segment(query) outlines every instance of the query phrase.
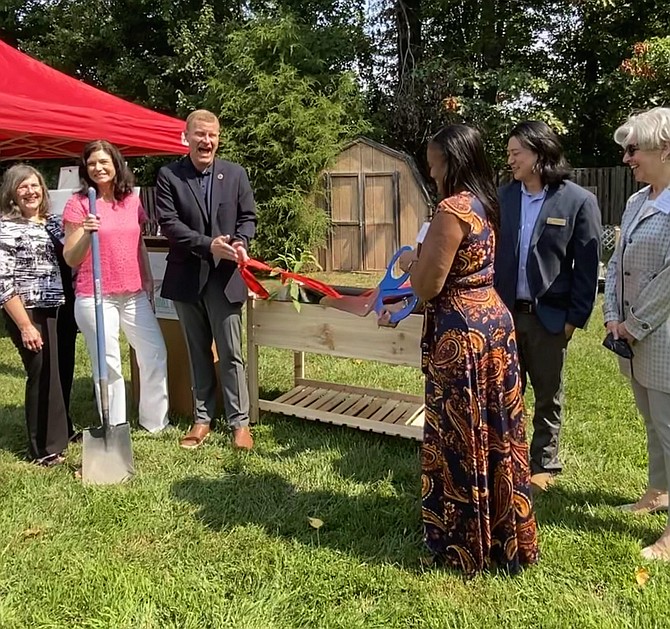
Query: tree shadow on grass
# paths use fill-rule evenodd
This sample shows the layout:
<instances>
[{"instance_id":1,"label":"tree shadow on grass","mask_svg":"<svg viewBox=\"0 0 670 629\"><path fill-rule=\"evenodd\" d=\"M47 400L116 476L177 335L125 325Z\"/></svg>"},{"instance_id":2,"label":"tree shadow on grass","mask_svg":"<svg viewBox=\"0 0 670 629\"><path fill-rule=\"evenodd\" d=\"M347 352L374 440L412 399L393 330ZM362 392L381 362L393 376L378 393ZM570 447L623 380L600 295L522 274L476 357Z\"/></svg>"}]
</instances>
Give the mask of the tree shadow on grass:
<instances>
[{"instance_id":1,"label":"tree shadow on grass","mask_svg":"<svg viewBox=\"0 0 670 629\"><path fill-rule=\"evenodd\" d=\"M5 404L0 409L0 449L10 452L18 458L23 459L27 458L28 449L26 428L25 409L23 405ZM94 397L93 386L91 378L76 378L73 383L70 404L70 412L77 430L91 426L98 425L100 422ZM24 380L26 376L22 369L19 370ZM23 388L21 394L21 402L23 402Z\"/></svg>"},{"instance_id":2,"label":"tree shadow on grass","mask_svg":"<svg viewBox=\"0 0 670 629\"><path fill-rule=\"evenodd\" d=\"M641 540L645 543L652 543L658 536L657 526L658 518L662 518L664 523L667 517L665 513L650 515L638 515L623 513L617 510L617 506L635 501L638 498L605 489L573 489L555 485L547 492L536 499L535 504L536 517L540 526L547 524L570 528L574 530L598 533L611 532Z\"/></svg>"},{"instance_id":3,"label":"tree shadow on grass","mask_svg":"<svg viewBox=\"0 0 670 629\"><path fill-rule=\"evenodd\" d=\"M26 459L28 451L24 405L6 404L0 407L0 450L8 451L20 459ZM99 426L101 422L96 403L92 377L79 377L74 380L71 393L70 406L70 414L74 423L75 430L79 431L94 426ZM128 417L132 426L137 427L137 413L129 408ZM23 370L19 369L21 377L26 378ZM0 371L4 367L0 364ZM20 397L23 398L23 389Z\"/></svg>"},{"instance_id":4,"label":"tree shadow on grass","mask_svg":"<svg viewBox=\"0 0 670 629\"><path fill-rule=\"evenodd\" d=\"M375 483L383 479L389 480L395 487L402 486L418 497L421 491L420 483L421 471L419 452L419 444L415 441L398 437L379 435L371 433L363 433L359 438L355 439L333 464L334 469L344 478L361 483Z\"/></svg>"},{"instance_id":5,"label":"tree shadow on grass","mask_svg":"<svg viewBox=\"0 0 670 629\"><path fill-rule=\"evenodd\" d=\"M23 407L9 404L5 404L0 407L0 414L2 418L0 422L0 450L4 450L12 454L18 458L24 459L27 455L27 443L25 423L25 416Z\"/></svg>"},{"instance_id":6,"label":"tree shadow on grass","mask_svg":"<svg viewBox=\"0 0 670 629\"><path fill-rule=\"evenodd\" d=\"M311 547L326 547L355 556L362 561L399 564L408 570L419 570L422 551L419 502L418 493L408 492L394 497L384 496L371 492L354 496L323 490L301 491L281 476L271 473L252 474L244 471L239 471L217 479L191 477L176 482L172 488L174 498L199 506L198 518L213 531L231 530L238 526L253 525L262 527L268 535L298 542ZM318 530L309 525L309 517L320 519L324 524Z\"/></svg>"},{"instance_id":7,"label":"tree shadow on grass","mask_svg":"<svg viewBox=\"0 0 670 629\"><path fill-rule=\"evenodd\" d=\"M268 388L261 386L259 388L259 398L266 400L273 400L285 393L286 393L286 390L283 390L277 387Z\"/></svg>"},{"instance_id":8,"label":"tree shadow on grass","mask_svg":"<svg viewBox=\"0 0 670 629\"><path fill-rule=\"evenodd\" d=\"M324 449L331 450L340 456L333 464L334 469L344 478L363 483L377 482L392 475L393 477L415 485L417 496L419 491L420 468L419 461L419 443L413 440L319 422L273 414L264 414L260 423L268 434L270 441L274 443L275 451L263 453L263 457L279 460L287 460L308 452Z\"/></svg>"},{"instance_id":9,"label":"tree shadow on grass","mask_svg":"<svg viewBox=\"0 0 670 629\"><path fill-rule=\"evenodd\" d=\"M77 429L83 429L92 426L99 425L100 420L95 399L94 384L91 377L79 377L74 380L71 392L70 405L70 414Z\"/></svg>"},{"instance_id":10,"label":"tree shadow on grass","mask_svg":"<svg viewBox=\"0 0 670 629\"><path fill-rule=\"evenodd\" d=\"M73 384L70 407L70 413L77 429L81 430L102 424L95 398L95 389L92 377L82 377L76 379ZM137 404L133 400L130 380L126 379L126 417L132 429L143 431L139 424ZM187 416L171 414L169 418L170 423L185 432L190 428L193 418Z\"/></svg>"}]
</instances>

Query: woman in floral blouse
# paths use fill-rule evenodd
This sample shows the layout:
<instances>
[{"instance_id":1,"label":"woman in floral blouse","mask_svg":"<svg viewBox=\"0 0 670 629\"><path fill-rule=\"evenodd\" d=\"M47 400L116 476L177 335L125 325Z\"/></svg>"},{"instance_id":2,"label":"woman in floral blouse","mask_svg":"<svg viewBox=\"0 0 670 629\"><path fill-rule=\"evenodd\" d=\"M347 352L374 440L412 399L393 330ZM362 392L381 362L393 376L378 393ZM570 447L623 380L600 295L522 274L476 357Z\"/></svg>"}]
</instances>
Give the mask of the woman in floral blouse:
<instances>
[{"instance_id":1,"label":"woman in floral blouse","mask_svg":"<svg viewBox=\"0 0 670 629\"><path fill-rule=\"evenodd\" d=\"M49 467L63 462L63 454L68 444L68 418L59 373L57 323L58 308L65 302L61 275L53 241L62 231L59 217L49 214L48 193L44 180L40 173L30 166L21 164L11 167L5 174L0 192L0 302L9 335L19 352L27 374L25 397L25 412L29 442L29 458L40 465Z\"/></svg>"}]
</instances>

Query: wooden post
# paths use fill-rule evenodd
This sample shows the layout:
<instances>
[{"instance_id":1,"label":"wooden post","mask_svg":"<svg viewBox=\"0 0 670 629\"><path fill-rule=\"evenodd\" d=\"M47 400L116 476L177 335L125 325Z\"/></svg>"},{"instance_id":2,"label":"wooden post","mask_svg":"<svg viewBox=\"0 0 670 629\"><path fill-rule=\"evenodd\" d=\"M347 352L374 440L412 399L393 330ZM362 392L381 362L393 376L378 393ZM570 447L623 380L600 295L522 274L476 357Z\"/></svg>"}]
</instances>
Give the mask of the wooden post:
<instances>
[{"instance_id":1,"label":"wooden post","mask_svg":"<svg viewBox=\"0 0 670 629\"><path fill-rule=\"evenodd\" d=\"M258 347L255 342L253 333L254 321L254 306L255 300L251 298L247 300L247 377L249 394L250 410L250 423L255 424L259 421L259 400Z\"/></svg>"},{"instance_id":2,"label":"wooden post","mask_svg":"<svg viewBox=\"0 0 670 629\"><path fill-rule=\"evenodd\" d=\"M299 381L304 380L305 376L304 361L304 352L294 352L294 386L298 386L297 385Z\"/></svg>"}]
</instances>

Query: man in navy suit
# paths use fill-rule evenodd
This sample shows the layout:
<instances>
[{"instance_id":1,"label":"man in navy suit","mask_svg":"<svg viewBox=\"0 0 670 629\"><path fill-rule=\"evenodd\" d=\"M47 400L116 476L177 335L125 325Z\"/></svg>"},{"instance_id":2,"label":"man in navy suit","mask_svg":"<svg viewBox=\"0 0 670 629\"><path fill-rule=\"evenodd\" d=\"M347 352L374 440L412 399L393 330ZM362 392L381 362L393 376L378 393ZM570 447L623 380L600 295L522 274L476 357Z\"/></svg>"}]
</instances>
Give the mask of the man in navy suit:
<instances>
[{"instance_id":1,"label":"man in navy suit","mask_svg":"<svg viewBox=\"0 0 670 629\"><path fill-rule=\"evenodd\" d=\"M535 394L534 430L530 450L533 491L545 491L562 468L558 454L560 429L562 424L563 372L567 346L576 328L584 328L593 309L597 291L601 233L601 215L595 195L568 180L569 170L558 136L546 123L537 121L526 121L515 126L508 137L508 162L515 181L500 188L501 226L495 261L495 287L514 316L524 388L529 378Z\"/></svg>"},{"instance_id":2,"label":"man in navy suit","mask_svg":"<svg viewBox=\"0 0 670 629\"><path fill-rule=\"evenodd\" d=\"M241 166L216 158L220 131L218 119L210 111L196 110L187 117L185 135L189 148L189 155L163 168L158 173L156 204L162 234L168 238L169 250L161 294L165 298L173 300L186 341L191 368L195 421L191 429L180 442L181 448L198 448L208 436L216 411L216 376L212 351L212 341L216 342L225 413L233 434L234 447L251 450L253 441L249 428L249 402L241 345L241 325L242 307L249 293L239 273L237 263L247 258L248 244L255 234L256 218L254 198L246 172Z\"/></svg>"}]
</instances>

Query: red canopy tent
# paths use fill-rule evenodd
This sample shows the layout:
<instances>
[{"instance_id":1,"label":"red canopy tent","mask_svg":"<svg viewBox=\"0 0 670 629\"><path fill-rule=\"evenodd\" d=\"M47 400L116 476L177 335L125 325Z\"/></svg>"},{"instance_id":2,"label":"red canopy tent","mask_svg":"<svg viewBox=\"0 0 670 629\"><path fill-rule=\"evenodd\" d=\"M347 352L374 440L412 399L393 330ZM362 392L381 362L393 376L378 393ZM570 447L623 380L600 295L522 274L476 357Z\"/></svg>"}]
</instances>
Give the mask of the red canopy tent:
<instances>
[{"instance_id":1,"label":"red canopy tent","mask_svg":"<svg viewBox=\"0 0 670 629\"><path fill-rule=\"evenodd\" d=\"M95 139L106 139L119 147L125 157L162 154L173 155L186 153L187 148L182 142L183 121L136 105L97 89L62 73L9 46L0 40L0 159L36 159L78 156L86 143Z\"/></svg>"}]
</instances>

